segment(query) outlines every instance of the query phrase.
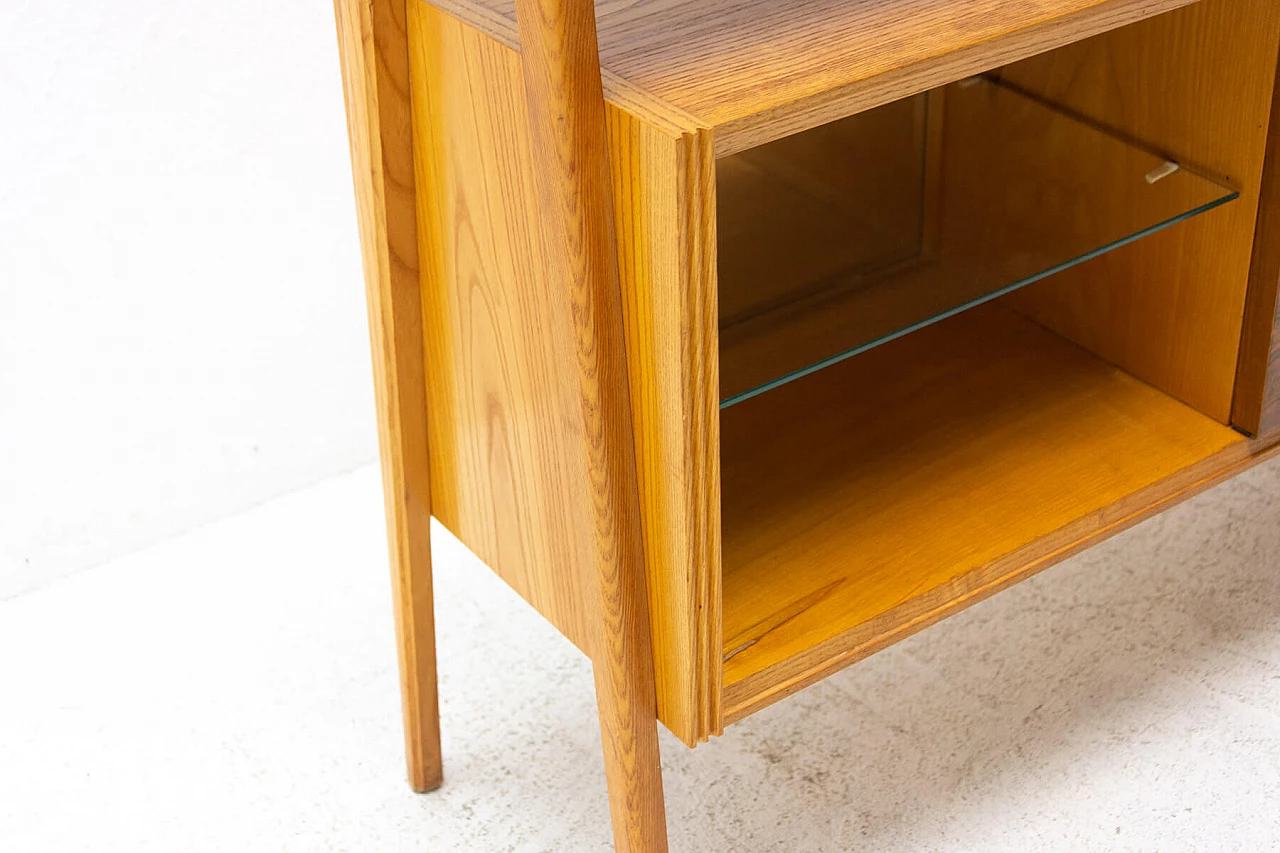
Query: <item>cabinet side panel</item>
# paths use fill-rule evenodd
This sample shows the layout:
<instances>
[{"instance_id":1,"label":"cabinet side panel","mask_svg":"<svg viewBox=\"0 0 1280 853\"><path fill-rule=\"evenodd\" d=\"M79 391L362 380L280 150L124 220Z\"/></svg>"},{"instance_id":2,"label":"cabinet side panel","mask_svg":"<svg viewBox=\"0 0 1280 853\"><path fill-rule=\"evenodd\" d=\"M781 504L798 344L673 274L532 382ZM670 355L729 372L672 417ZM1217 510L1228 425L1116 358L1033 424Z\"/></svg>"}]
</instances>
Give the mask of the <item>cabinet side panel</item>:
<instances>
[{"instance_id":1,"label":"cabinet side panel","mask_svg":"<svg viewBox=\"0 0 1280 853\"><path fill-rule=\"evenodd\" d=\"M617 217L631 396L634 422L659 716L672 732L691 745L719 731L719 514L718 438L714 206L712 147L709 131L670 135L609 104L606 111Z\"/></svg>"},{"instance_id":2,"label":"cabinet side panel","mask_svg":"<svg viewBox=\"0 0 1280 853\"><path fill-rule=\"evenodd\" d=\"M1256 231L1248 297L1246 303L1235 398L1233 405L1233 422L1251 434L1263 438L1280 435L1280 314L1277 310L1277 291L1280 284L1280 84L1273 94L1272 116ZM1277 81L1280 82L1280 64L1277 65Z\"/></svg>"},{"instance_id":3,"label":"cabinet side panel","mask_svg":"<svg viewBox=\"0 0 1280 853\"><path fill-rule=\"evenodd\" d=\"M427 393L432 417L429 426L435 516L579 648L589 650L581 579L591 553L589 502L579 403L573 384L577 376L567 297L546 284L523 84L516 54L423 2L410 3L409 27L422 280Z\"/></svg>"},{"instance_id":4,"label":"cabinet side panel","mask_svg":"<svg viewBox=\"0 0 1280 853\"><path fill-rule=\"evenodd\" d=\"M435 515L476 554L583 650L588 649L579 571L592 559L591 514L568 296L548 286L519 54L426 3L413 3L410 23L424 316ZM659 719L691 746L719 729L719 635L711 636L710 614L718 612L718 475L710 448L715 446L714 255L714 190L707 186L712 145L708 133L684 135L653 127L610 104L607 111L632 399ZM689 313L704 319L689 331Z\"/></svg>"},{"instance_id":5,"label":"cabinet side panel","mask_svg":"<svg viewBox=\"0 0 1280 853\"><path fill-rule=\"evenodd\" d=\"M1262 175L1280 29L1280 5L1273 0L1207 0L1179 10L1004 68L1003 78L1113 129L1190 168L1221 179L1240 190L1239 200L1053 277L1007 298L1008 305L1218 420L1229 422Z\"/></svg>"}]
</instances>

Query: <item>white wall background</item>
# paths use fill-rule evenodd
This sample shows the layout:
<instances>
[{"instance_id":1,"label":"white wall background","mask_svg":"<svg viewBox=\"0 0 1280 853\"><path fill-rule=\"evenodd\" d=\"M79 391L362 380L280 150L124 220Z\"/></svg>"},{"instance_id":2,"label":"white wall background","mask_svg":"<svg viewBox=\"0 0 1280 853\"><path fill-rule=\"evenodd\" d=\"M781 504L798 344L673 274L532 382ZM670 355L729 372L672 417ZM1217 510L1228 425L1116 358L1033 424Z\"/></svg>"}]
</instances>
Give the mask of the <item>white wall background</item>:
<instances>
[{"instance_id":1,"label":"white wall background","mask_svg":"<svg viewBox=\"0 0 1280 853\"><path fill-rule=\"evenodd\" d=\"M7 3L0 31L0 598L374 458L375 439L364 307L332 9L328 2L270 4L241 0L194 4L157 0L126 0L107 4Z\"/></svg>"}]
</instances>

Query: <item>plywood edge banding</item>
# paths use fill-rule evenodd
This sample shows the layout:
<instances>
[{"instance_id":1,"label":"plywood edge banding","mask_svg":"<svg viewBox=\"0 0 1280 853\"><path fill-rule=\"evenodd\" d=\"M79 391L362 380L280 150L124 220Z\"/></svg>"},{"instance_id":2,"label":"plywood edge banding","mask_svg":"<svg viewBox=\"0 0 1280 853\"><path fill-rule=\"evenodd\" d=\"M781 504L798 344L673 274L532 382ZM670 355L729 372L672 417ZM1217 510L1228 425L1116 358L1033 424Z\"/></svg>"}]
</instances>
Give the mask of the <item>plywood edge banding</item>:
<instances>
[{"instance_id":1,"label":"plywood edge banding","mask_svg":"<svg viewBox=\"0 0 1280 853\"><path fill-rule=\"evenodd\" d=\"M703 741L722 732L721 579L720 560L719 377L716 211L716 187L713 133L708 130L685 135L685 170L689 184L686 219L688 267L687 310L689 333L684 356L685 374L693 379L685 385L684 411L688 413L692 468L694 472L691 527L694 539L693 556L696 574L697 646L695 664L697 682L698 738Z\"/></svg>"},{"instance_id":2,"label":"plywood edge banding","mask_svg":"<svg viewBox=\"0 0 1280 853\"><path fill-rule=\"evenodd\" d=\"M659 717L672 733L691 746L713 735L719 719L719 639L715 630L717 561L712 555L718 541L717 478L704 473L715 469L717 351L715 333L715 192L710 131L705 129L671 136L612 103L606 109L619 234L619 254L637 459L656 670Z\"/></svg>"}]
</instances>

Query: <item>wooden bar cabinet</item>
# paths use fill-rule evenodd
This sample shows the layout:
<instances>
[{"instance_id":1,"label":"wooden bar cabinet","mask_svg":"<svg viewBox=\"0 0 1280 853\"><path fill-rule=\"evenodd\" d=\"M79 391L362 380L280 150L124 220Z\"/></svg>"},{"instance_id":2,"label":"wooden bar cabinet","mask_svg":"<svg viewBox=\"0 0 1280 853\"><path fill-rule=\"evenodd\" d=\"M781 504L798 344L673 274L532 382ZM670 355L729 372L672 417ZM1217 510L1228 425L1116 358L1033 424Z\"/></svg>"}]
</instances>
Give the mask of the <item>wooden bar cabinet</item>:
<instances>
[{"instance_id":1,"label":"wooden bar cabinet","mask_svg":"<svg viewBox=\"0 0 1280 853\"><path fill-rule=\"evenodd\" d=\"M529 0L336 0L371 328L411 785L425 791L441 783L428 520L434 515L593 661L617 849L662 852L667 846L656 722L693 747L742 717L1249 467L1280 443L1280 91L1280 3L1269 0Z\"/></svg>"}]
</instances>

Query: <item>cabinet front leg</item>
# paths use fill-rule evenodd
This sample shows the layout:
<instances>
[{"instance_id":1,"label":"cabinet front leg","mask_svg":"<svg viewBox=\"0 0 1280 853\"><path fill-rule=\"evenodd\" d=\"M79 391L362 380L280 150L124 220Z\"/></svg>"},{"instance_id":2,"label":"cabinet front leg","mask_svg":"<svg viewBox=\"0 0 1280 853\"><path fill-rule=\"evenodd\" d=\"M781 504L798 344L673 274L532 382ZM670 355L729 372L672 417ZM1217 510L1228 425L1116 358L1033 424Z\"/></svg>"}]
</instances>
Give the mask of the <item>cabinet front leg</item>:
<instances>
[{"instance_id":1,"label":"cabinet front leg","mask_svg":"<svg viewBox=\"0 0 1280 853\"><path fill-rule=\"evenodd\" d=\"M615 846L618 853L667 853L668 847L651 658L647 626L641 633L625 627L629 610L634 614L636 609L623 600L614 615L623 617L611 627L622 629L608 636L606 642L614 646L613 653L602 650L593 664ZM640 678L647 663L648 682ZM642 638L643 646L632 645ZM638 615L646 615L642 605Z\"/></svg>"},{"instance_id":2,"label":"cabinet front leg","mask_svg":"<svg viewBox=\"0 0 1280 853\"><path fill-rule=\"evenodd\" d=\"M645 572L616 237L593 0L515 0L538 193L543 204L542 230L551 280L567 289L577 358L577 374L594 539L593 557L581 580L590 620L591 647L615 840L618 853L665 853L668 849L656 723L656 692L645 583Z\"/></svg>"}]
</instances>

